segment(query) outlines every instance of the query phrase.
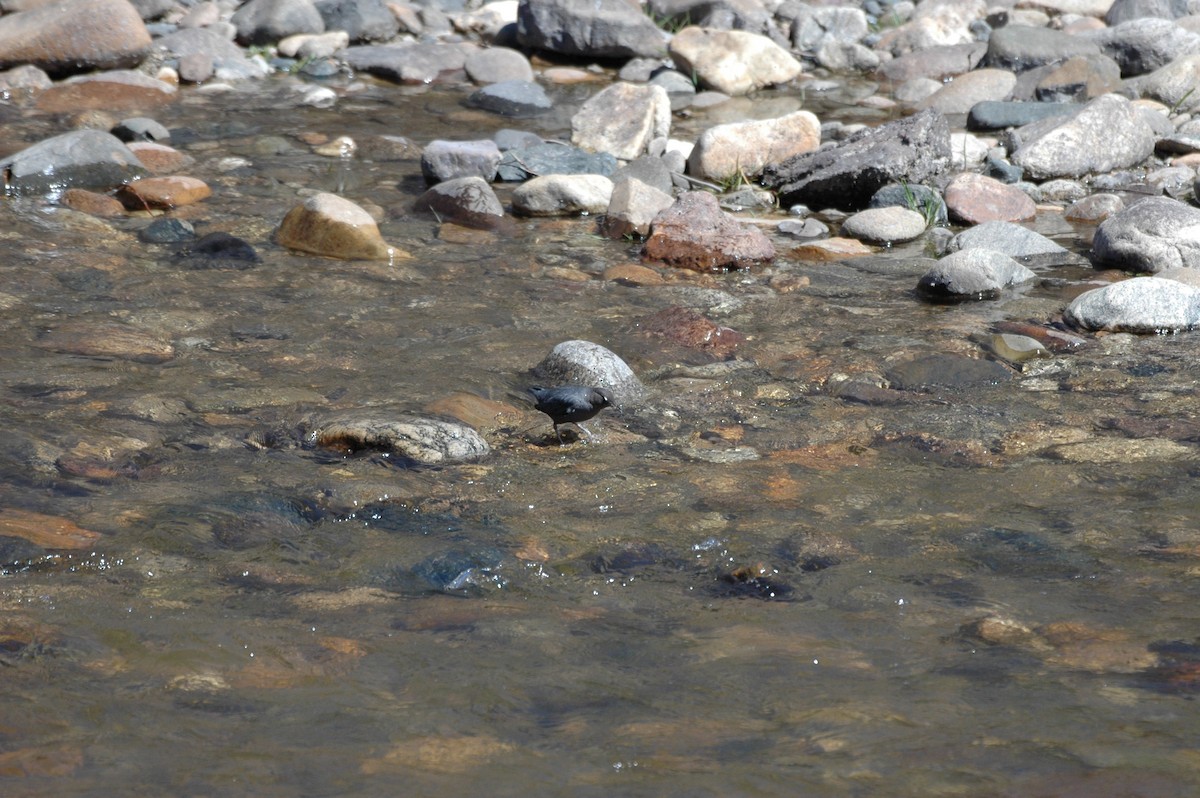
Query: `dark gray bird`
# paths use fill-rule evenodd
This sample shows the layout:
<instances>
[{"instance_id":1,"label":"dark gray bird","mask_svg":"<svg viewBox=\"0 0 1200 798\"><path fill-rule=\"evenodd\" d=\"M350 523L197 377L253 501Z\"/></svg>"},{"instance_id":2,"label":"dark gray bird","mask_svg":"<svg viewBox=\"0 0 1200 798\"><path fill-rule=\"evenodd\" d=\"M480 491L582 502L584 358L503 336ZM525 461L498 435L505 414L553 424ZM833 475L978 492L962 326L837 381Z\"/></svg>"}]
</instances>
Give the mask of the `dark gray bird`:
<instances>
[{"instance_id":1,"label":"dark gray bird","mask_svg":"<svg viewBox=\"0 0 1200 798\"><path fill-rule=\"evenodd\" d=\"M562 441L558 426L564 423L574 423L579 427L579 422L586 421L614 403L613 395L606 389L587 386L567 385L554 387L532 387L527 390L535 401L535 408L549 416L553 423L556 435L561 445ZM588 431L580 426L586 435Z\"/></svg>"}]
</instances>

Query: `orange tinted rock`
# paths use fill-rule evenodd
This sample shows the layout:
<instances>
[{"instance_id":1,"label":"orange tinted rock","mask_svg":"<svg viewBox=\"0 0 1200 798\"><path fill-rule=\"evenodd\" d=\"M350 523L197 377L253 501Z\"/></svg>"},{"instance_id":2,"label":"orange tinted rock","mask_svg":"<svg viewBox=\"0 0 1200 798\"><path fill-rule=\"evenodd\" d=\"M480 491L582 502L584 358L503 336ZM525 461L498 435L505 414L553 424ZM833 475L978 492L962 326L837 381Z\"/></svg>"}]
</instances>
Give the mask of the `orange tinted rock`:
<instances>
[{"instance_id":1,"label":"orange tinted rock","mask_svg":"<svg viewBox=\"0 0 1200 798\"><path fill-rule=\"evenodd\" d=\"M43 92L37 99L37 105L40 110L50 113L69 113L87 109L101 109L111 112L125 112L142 109L150 110L173 101L178 93L175 86L137 72L127 71L115 71L75 77L62 82Z\"/></svg>"},{"instance_id":2,"label":"orange tinted rock","mask_svg":"<svg viewBox=\"0 0 1200 798\"><path fill-rule=\"evenodd\" d=\"M126 145L138 158L145 167L153 174L160 175L180 172L196 163L194 158L171 147L153 142L131 142Z\"/></svg>"},{"instance_id":3,"label":"orange tinted rock","mask_svg":"<svg viewBox=\"0 0 1200 798\"><path fill-rule=\"evenodd\" d=\"M102 537L99 533L82 528L67 519L35 512L11 508L0 509L0 535L18 537L47 549L66 549L77 550L91 547Z\"/></svg>"},{"instance_id":4,"label":"orange tinted rock","mask_svg":"<svg viewBox=\"0 0 1200 798\"><path fill-rule=\"evenodd\" d=\"M118 193L119 198L129 210L168 209L198 202L212 195L211 189L207 184L195 177L177 176L153 177L134 180L123 187Z\"/></svg>"},{"instance_id":5,"label":"orange tinted rock","mask_svg":"<svg viewBox=\"0 0 1200 798\"><path fill-rule=\"evenodd\" d=\"M52 0L0 18L0 68L28 63L57 74L85 69L109 69L135 66L152 41L138 12L128 0Z\"/></svg>"},{"instance_id":6,"label":"orange tinted rock","mask_svg":"<svg viewBox=\"0 0 1200 798\"><path fill-rule=\"evenodd\" d=\"M385 260L410 257L405 251L388 246L381 236L375 221L362 207L347 199L331 193L316 193L289 211L277 229L277 239L280 244L291 249L342 259Z\"/></svg>"},{"instance_id":7,"label":"orange tinted rock","mask_svg":"<svg viewBox=\"0 0 1200 798\"><path fill-rule=\"evenodd\" d=\"M426 411L453 417L479 430L495 429L513 421L522 415L521 411L513 405L484 398L465 392L457 392L436 400L425 406Z\"/></svg>"},{"instance_id":8,"label":"orange tinted rock","mask_svg":"<svg viewBox=\"0 0 1200 798\"><path fill-rule=\"evenodd\" d=\"M630 285L641 286L661 285L666 283L666 279L655 270L638 264L624 263L607 268L603 275L605 279Z\"/></svg>"},{"instance_id":9,"label":"orange tinted rock","mask_svg":"<svg viewBox=\"0 0 1200 798\"><path fill-rule=\"evenodd\" d=\"M124 216L125 209L121 202L111 196L81 189L69 189L62 195L62 204L74 210L96 216Z\"/></svg>"},{"instance_id":10,"label":"orange tinted rock","mask_svg":"<svg viewBox=\"0 0 1200 798\"><path fill-rule=\"evenodd\" d=\"M864 256L872 254L874 250L870 247L854 239L836 237L808 243L796 247L790 252L794 257L801 260L826 262Z\"/></svg>"}]
</instances>

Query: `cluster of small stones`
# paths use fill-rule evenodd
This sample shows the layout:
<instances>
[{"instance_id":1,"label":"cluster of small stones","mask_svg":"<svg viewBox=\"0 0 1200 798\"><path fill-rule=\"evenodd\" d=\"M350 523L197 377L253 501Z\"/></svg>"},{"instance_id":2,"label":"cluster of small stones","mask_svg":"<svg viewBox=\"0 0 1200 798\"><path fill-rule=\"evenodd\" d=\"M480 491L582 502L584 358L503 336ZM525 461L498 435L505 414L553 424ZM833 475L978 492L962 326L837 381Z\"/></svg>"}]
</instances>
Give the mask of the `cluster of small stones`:
<instances>
[{"instance_id":1,"label":"cluster of small stones","mask_svg":"<svg viewBox=\"0 0 1200 798\"><path fill-rule=\"evenodd\" d=\"M746 269L778 259L841 260L924 238L940 259L917 283L916 294L928 301L984 300L1043 277L1072 256L1020 224L1052 213L1095 233L1090 258L1096 266L1130 276L1080 295L1063 310L1063 320L1081 331L1178 332L1200 326L1200 211L1193 206L1200 138L1200 15L1187 15L1193 4L1158 0L867 0L856 2L648 0L644 8L624 0L498 0L478 6L379 0L251 0L242 4L164 0L53 0L0 16L0 87L9 103L75 119L76 128L0 159L7 194L44 197L98 215L159 214L211 198L209 186L185 173L192 159L169 146L170 133L157 119L181 91L202 91L282 73L304 76L369 75L384 82L460 87L467 105L511 119L514 126L484 140L396 141L419 159L428 188L413 205L448 224L487 229L523 224L530 217L585 216L608 238L642 241L647 264L706 272ZM348 259L396 260L410 255L382 241L368 202L308 191L278 223L275 244L292 251ZM859 102L892 120L874 127L826 121L807 111L714 125L690 141L671 137L674 119L777 87L826 92L848 75L875 80L878 91ZM573 115L571 142L548 142L518 127L555 106L545 87L570 82L600 85ZM297 104L335 110L347 90L298 80ZM245 268L259 257L223 240L193 247L227 254ZM187 225L178 223L147 232L146 241L187 240ZM320 141L323 153L350 158L355 141ZM596 62L613 69L617 79L603 83ZM1036 350L1037 341L1013 341L1012 350ZM496 183L517 184L502 202ZM748 207L756 213L752 224L736 214ZM631 266L620 279L642 280Z\"/></svg>"}]
</instances>

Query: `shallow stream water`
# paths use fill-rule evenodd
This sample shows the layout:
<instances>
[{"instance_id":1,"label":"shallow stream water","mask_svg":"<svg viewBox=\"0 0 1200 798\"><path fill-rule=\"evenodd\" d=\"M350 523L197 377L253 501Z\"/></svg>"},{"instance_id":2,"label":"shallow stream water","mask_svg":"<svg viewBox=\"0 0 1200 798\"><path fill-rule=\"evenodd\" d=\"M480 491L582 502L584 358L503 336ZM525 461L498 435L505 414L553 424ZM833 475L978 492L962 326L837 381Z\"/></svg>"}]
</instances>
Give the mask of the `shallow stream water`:
<instances>
[{"instance_id":1,"label":"shallow stream water","mask_svg":"<svg viewBox=\"0 0 1200 798\"><path fill-rule=\"evenodd\" d=\"M522 220L504 234L457 230L408 211L423 185L416 160L329 159L312 153L313 136L481 138L504 126L565 139L572 110L596 87L564 89L555 115L515 122L464 109L460 92L359 83L333 110L298 109L290 77L221 91L189 91L156 114L215 195L175 213L204 233L222 229L251 241L264 260L250 270L198 269L168 248L136 240L146 218L99 220L41 202L9 200L0 217L0 351L3 359L0 515L99 533L77 548L54 550L0 576L0 793L7 795L438 795L1180 796L1200 788L1199 506L1196 336L1108 336L973 385L953 382L962 356L985 357L983 338L998 320L1052 321L1074 294L1107 277L1080 265L1043 270L1035 284L991 302L931 306L912 292L928 261L924 241L838 264L798 261L779 233L774 265L725 275L662 272L664 285L637 286L601 278L608 267L638 261L636 244L596 237L593 219ZM472 408L500 408L482 427L494 451L478 464L412 469L382 454L314 450L305 432L336 411ZM571 338L595 341L622 355L652 391L644 405L607 411L561 446L521 394L552 345ZM416 256L397 264L346 262L287 253L270 236L303 187L331 190L382 212L383 237ZM673 304L693 308L747 337L725 360L645 334L638 322ZM696 112L674 134L687 139L725 113L776 115L806 102L823 118L870 119L870 112L791 94L766 95L736 108ZM883 390L904 363L940 355L951 387ZM172 347L171 357L85 356L80 342L124 336ZM31 142L64 130L63 119L11 114L8 133ZM1034 227L1080 253L1089 234L1047 209Z\"/></svg>"}]
</instances>

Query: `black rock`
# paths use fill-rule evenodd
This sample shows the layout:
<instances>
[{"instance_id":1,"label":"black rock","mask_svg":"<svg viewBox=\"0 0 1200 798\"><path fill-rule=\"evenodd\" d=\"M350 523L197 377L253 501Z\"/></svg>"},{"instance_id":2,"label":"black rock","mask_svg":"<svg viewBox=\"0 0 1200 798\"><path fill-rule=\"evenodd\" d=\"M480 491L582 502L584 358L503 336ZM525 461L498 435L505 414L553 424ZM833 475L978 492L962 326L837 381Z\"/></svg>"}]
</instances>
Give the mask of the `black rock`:
<instances>
[{"instance_id":1,"label":"black rock","mask_svg":"<svg viewBox=\"0 0 1200 798\"><path fill-rule=\"evenodd\" d=\"M160 217L152 222L146 227L139 231L138 236L141 241L149 243L179 243L195 239L195 232L193 226L185 220L164 217Z\"/></svg>"},{"instance_id":2,"label":"black rock","mask_svg":"<svg viewBox=\"0 0 1200 798\"><path fill-rule=\"evenodd\" d=\"M252 246L244 240L225 232L218 231L203 236L188 248L180 252L180 255L189 259L193 267L201 269L212 268L246 269L262 260Z\"/></svg>"},{"instance_id":3,"label":"black rock","mask_svg":"<svg viewBox=\"0 0 1200 798\"><path fill-rule=\"evenodd\" d=\"M574 423L578 426L580 422L588 420L613 403L613 396L607 389L587 386L559 386L550 388L538 387L528 388L530 394L535 400L535 408L549 416L553 423L555 433L560 443L564 442L558 429L559 424Z\"/></svg>"},{"instance_id":4,"label":"black rock","mask_svg":"<svg viewBox=\"0 0 1200 798\"><path fill-rule=\"evenodd\" d=\"M762 177L763 185L778 192L781 205L805 204L811 207L857 210L863 209L879 189L891 182L921 183L947 170L951 163L950 131L946 117L934 111L926 110L909 117L866 130L832 147L794 156L779 164L768 166Z\"/></svg>"}]
</instances>

